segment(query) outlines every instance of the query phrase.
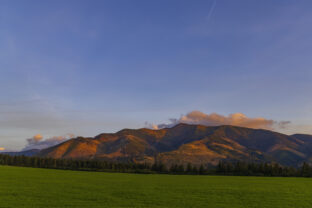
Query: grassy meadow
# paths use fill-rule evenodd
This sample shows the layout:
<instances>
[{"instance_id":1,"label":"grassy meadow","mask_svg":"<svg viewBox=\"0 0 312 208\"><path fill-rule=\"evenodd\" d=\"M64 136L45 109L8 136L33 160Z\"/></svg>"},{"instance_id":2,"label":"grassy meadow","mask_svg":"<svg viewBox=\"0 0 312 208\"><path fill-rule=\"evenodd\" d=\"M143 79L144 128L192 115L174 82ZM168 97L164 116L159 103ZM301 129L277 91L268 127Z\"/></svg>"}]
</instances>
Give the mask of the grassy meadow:
<instances>
[{"instance_id":1,"label":"grassy meadow","mask_svg":"<svg viewBox=\"0 0 312 208\"><path fill-rule=\"evenodd\" d=\"M244 207L249 208L263 208L267 207L282 208L305 208L312 207L312 179L307 178L248 177L226 176L203 176L144 174L107 173L97 172L67 171L46 169L0 166L0 208L37 207L71 207L75 208L116 207L175 207L179 208L183 207L228 208Z\"/></svg>"}]
</instances>

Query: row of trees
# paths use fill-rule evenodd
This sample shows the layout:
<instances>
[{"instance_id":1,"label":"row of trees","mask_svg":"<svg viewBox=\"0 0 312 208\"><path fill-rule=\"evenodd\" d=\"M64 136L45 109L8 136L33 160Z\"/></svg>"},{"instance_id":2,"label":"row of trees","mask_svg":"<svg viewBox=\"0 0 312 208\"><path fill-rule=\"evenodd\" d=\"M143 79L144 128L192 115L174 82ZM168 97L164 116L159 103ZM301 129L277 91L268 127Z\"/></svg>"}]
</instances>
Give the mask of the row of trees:
<instances>
[{"instance_id":1,"label":"row of trees","mask_svg":"<svg viewBox=\"0 0 312 208\"><path fill-rule=\"evenodd\" d=\"M278 164L260 163L253 163L237 162L233 163L220 161L217 167L212 167L208 168L202 165L198 166L194 166L190 164L184 165L173 164L169 168L161 162L158 162L152 165L148 164L130 163L122 163L98 160L78 160L64 159L42 158L37 157L15 156L0 154L0 165L46 168L75 170L94 171L121 172L144 173L161 173L178 174L219 175L230 175L253 176L282 176L286 177L290 176L297 177L312 177L312 167L305 163L299 168L285 167Z\"/></svg>"},{"instance_id":2,"label":"row of trees","mask_svg":"<svg viewBox=\"0 0 312 208\"><path fill-rule=\"evenodd\" d=\"M121 163L113 162L98 160L81 160L63 159L45 158L37 157L17 156L13 156L2 154L0 154L0 165L18 166L29 167L43 168L60 169L76 170L95 171L100 171L123 172L147 172L151 170L150 164L126 163Z\"/></svg>"},{"instance_id":3,"label":"row of trees","mask_svg":"<svg viewBox=\"0 0 312 208\"><path fill-rule=\"evenodd\" d=\"M312 177L312 167L306 163L303 163L301 167L297 168L292 167L288 167L282 166L276 163L272 164L266 163L251 163L239 162L233 163L220 161L216 169L216 173L220 175L227 175L250 176L272 176L295 177Z\"/></svg>"}]
</instances>

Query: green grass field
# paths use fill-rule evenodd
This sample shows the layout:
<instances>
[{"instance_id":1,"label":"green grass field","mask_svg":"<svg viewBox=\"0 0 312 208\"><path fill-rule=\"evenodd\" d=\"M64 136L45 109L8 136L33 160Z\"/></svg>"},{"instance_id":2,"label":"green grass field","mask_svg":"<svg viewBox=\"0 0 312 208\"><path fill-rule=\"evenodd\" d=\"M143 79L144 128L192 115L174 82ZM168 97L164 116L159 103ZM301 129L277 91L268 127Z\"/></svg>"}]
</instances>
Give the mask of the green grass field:
<instances>
[{"instance_id":1,"label":"green grass field","mask_svg":"<svg viewBox=\"0 0 312 208\"><path fill-rule=\"evenodd\" d=\"M151 207L196 207L215 208L228 207L233 208L240 207L253 208L251 207L298 208L308 208L312 207L312 179L306 178L239 177L223 176L215 176L159 175L148 175L113 173L89 172L69 171L15 167L0 166L0 208L9 207L51 207L55 208L62 207L81 207L85 208L102 207L142 207L146 208Z\"/></svg>"}]
</instances>

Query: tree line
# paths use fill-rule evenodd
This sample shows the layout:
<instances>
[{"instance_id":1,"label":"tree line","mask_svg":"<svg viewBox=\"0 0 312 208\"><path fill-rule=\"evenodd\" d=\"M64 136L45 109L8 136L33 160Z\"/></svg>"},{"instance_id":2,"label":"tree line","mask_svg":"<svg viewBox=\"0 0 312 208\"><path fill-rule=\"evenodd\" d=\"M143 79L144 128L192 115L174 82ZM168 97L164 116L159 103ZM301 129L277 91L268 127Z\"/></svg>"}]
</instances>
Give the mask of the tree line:
<instances>
[{"instance_id":1,"label":"tree line","mask_svg":"<svg viewBox=\"0 0 312 208\"><path fill-rule=\"evenodd\" d=\"M197 166L190 164L185 165L181 164L174 164L169 167L159 161L151 165L147 163L117 162L98 160L85 160L63 159L46 158L22 156L13 156L2 154L0 154L0 165L30 167L41 168L60 169L69 170L92 171L117 172L140 173L155 173L178 174L203 175L224 175L247 176L272 176L295 177L312 177L312 166L304 162L301 167L298 168L282 166L276 163L273 164L269 163L251 163L236 161L238 162L228 162L220 161L216 167L208 167L203 165Z\"/></svg>"},{"instance_id":2,"label":"tree line","mask_svg":"<svg viewBox=\"0 0 312 208\"><path fill-rule=\"evenodd\" d=\"M312 177L312 166L305 162L299 167L298 168L292 167L283 166L277 163L250 163L238 161L233 163L232 162L228 162L220 161L216 169L216 173L219 175L224 175L247 176L271 176L294 177Z\"/></svg>"}]
</instances>

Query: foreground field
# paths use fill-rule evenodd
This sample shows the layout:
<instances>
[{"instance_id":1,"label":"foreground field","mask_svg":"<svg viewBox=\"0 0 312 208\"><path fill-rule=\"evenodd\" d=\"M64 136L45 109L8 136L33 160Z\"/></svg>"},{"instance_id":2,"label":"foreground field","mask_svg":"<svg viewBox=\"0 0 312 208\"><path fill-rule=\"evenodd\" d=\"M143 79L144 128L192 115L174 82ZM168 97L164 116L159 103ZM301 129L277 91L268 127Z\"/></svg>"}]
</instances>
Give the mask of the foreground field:
<instances>
[{"instance_id":1,"label":"foreground field","mask_svg":"<svg viewBox=\"0 0 312 208\"><path fill-rule=\"evenodd\" d=\"M215 208L228 207L232 208L239 207L262 207L305 208L312 207L312 179L306 178L280 178L213 176L186 176L164 175L148 175L90 172L67 171L57 170L14 167L0 166L0 208L15 207L13 208L22 207L88 207L92 208L97 207L175 207L204 207Z\"/></svg>"}]
</instances>

